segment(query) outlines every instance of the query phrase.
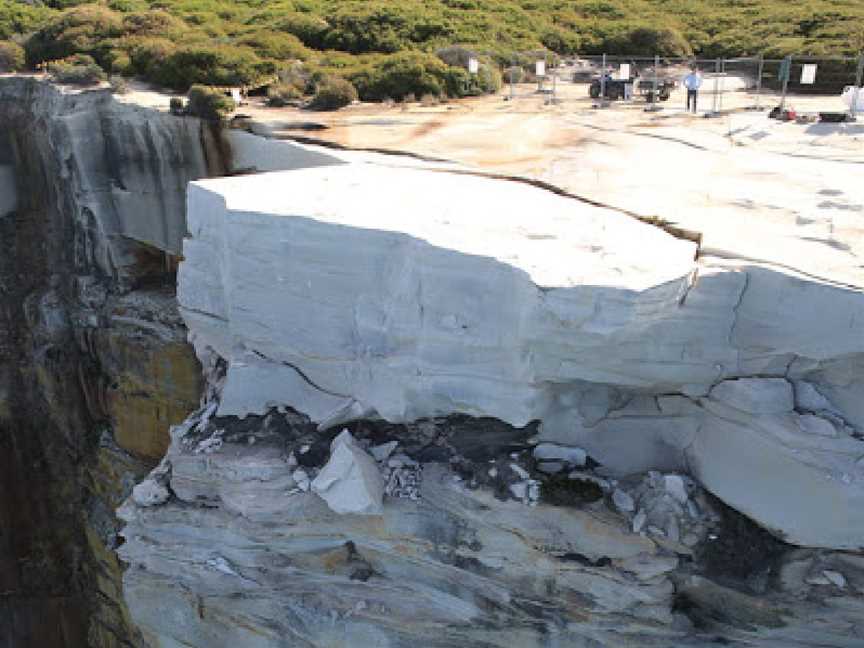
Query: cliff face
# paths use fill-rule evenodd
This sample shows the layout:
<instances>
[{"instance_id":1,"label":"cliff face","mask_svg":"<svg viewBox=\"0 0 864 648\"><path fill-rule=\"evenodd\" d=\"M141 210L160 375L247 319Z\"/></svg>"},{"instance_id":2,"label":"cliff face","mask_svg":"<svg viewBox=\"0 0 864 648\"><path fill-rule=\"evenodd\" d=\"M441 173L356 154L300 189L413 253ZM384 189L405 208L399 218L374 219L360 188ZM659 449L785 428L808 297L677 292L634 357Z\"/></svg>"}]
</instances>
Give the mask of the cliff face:
<instances>
[{"instance_id":1,"label":"cliff face","mask_svg":"<svg viewBox=\"0 0 864 648\"><path fill-rule=\"evenodd\" d=\"M120 569L114 552L118 527L113 510L167 448L166 429L198 404L201 372L175 308L172 259L185 231L185 184L189 180L223 172L221 160L206 157L212 133L195 120L178 120L115 104L107 91L67 92L29 78L4 78L0 85L0 344L0 647L127 646L136 642L120 593Z\"/></svg>"},{"instance_id":2,"label":"cliff face","mask_svg":"<svg viewBox=\"0 0 864 648\"><path fill-rule=\"evenodd\" d=\"M123 505L124 593L149 646L435 646L700 646L859 645L864 604L864 473L861 417L864 293L763 264L699 256L694 245L623 215L525 185L446 171L350 164L192 183L189 190L189 232L179 273L178 299L207 375L206 402L173 431L168 455Z\"/></svg>"}]
</instances>

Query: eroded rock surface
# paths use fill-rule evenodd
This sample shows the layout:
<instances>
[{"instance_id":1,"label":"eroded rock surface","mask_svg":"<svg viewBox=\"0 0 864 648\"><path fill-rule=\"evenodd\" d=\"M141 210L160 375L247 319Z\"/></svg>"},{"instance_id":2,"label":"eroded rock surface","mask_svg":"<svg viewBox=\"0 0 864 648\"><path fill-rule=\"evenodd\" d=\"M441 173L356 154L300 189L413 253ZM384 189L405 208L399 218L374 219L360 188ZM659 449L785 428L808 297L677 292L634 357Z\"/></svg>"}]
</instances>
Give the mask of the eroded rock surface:
<instances>
[{"instance_id":1,"label":"eroded rock surface","mask_svg":"<svg viewBox=\"0 0 864 648\"><path fill-rule=\"evenodd\" d=\"M365 165L335 166L193 183L189 195L190 232L179 277L179 300L200 354L214 351L229 363L219 414L243 416L284 404L298 408L324 428L352 419L379 417L395 423L455 413L496 417L518 427L540 420L540 439L586 449L610 476L656 469L690 471L716 495L795 544L857 550L864 539L864 486L860 370L864 365L864 294L765 267L695 256L695 244L616 212L584 204L525 184L444 172Z\"/></svg>"}]
</instances>

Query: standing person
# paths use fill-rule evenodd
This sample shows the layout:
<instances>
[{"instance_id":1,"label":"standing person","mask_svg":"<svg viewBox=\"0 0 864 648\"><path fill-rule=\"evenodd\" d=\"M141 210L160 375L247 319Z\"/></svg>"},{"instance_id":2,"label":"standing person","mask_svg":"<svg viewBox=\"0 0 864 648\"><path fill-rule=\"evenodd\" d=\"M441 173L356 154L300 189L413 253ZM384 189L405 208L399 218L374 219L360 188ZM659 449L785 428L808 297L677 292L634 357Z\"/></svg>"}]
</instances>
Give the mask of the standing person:
<instances>
[{"instance_id":1,"label":"standing person","mask_svg":"<svg viewBox=\"0 0 864 648\"><path fill-rule=\"evenodd\" d=\"M691 111L691 102L692 104L692 112L697 113L697 98L699 89L702 83L702 78L697 68L693 67L691 71L685 78L683 82L687 93L685 110Z\"/></svg>"}]
</instances>

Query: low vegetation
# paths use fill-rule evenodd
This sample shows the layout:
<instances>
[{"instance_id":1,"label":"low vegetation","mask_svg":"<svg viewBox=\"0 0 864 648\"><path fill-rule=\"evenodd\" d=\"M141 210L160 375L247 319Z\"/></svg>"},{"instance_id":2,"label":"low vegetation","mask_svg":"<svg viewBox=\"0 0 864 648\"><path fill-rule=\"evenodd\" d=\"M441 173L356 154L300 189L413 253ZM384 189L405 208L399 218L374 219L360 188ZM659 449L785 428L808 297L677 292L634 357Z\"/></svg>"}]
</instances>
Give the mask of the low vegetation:
<instances>
[{"instance_id":1,"label":"low vegetation","mask_svg":"<svg viewBox=\"0 0 864 648\"><path fill-rule=\"evenodd\" d=\"M350 81L339 77L326 77L320 81L309 107L315 110L335 110L348 105L359 98L357 91Z\"/></svg>"},{"instance_id":2,"label":"low vegetation","mask_svg":"<svg viewBox=\"0 0 864 648\"><path fill-rule=\"evenodd\" d=\"M11 41L0 41L0 73L5 73L14 72L24 69L25 59L24 49L16 43Z\"/></svg>"},{"instance_id":3,"label":"low vegetation","mask_svg":"<svg viewBox=\"0 0 864 648\"><path fill-rule=\"evenodd\" d=\"M444 97L494 92L501 83L501 69L511 64L515 52L544 51L551 56L596 53L712 57L763 54L772 58L789 54L852 55L864 47L864 5L858 0L599 0L255 0L108 0L98 3L58 0L31 3L20 0L0 0L0 65L20 64L20 51L10 57L15 42L23 43L27 66L86 54L106 73L139 77L181 92L196 84L253 86L272 81L286 70L301 70L302 84L280 79L269 99L274 105L317 93L322 79L337 77L349 82L363 100L400 99L408 95ZM477 56L481 64L478 75L467 74L467 55Z\"/></svg>"},{"instance_id":4,"label":"low vegetation","mask_svg":"<svg viewBox=\"0 0 864 648\"><path fill-rule=\"evenodd\" d=\"M236 107L234 101L221 90L202 85L196 84L189 89L185 110L186 114L196 116L206 120L215 121L223 121Z\"/></svg>"},{"instance_id":5,"label":"low vegetation","mask_svg":"<svg viewBox=\"0 0 864 648\"><path fill-rule=\"evenodd\" d=\"M106 78L104 71L91 56L84 54L74 54L63 59L49 63L47 69L53 79L59 83L86 86L98 84Z\"/></svg>"}]
</instances>

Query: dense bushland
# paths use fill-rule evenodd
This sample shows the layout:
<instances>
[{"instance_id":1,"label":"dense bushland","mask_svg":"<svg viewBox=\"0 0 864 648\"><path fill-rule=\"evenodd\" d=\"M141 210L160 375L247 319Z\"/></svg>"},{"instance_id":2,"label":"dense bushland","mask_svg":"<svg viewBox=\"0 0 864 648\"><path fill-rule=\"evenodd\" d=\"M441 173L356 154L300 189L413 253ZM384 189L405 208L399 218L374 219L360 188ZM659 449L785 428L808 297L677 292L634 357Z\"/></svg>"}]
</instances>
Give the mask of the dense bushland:
<instances>
[{"instance_id":1,"label":"dense bushland","mask_svg":"<svg viewBox=\"0 0 864 648\"><path fill-rule=\"evenodd\" d=\"M459 96L493 91L501 84L500 68L512 60L514 52L545 50L557 54L591 53L723 56L807 54L818 55L854 54L864 46L864 4L859 0L113 0L94 3L73 0L0 0L0 41L23 43L29 66L82 54L92 57L105 72L135 75L184 92L194 83L217 85L252 85L300 65L303 83L285 82L273 95L274 104L294 99L297 94L314 95L321 79L337 77L350 81L362 99L400 98L409 95ZM467 73L467 51L481 57L480 75L472 76Z\"/></svg>"}]
</instances>

